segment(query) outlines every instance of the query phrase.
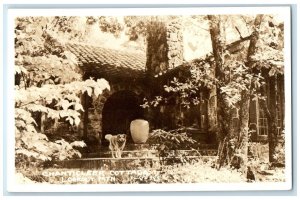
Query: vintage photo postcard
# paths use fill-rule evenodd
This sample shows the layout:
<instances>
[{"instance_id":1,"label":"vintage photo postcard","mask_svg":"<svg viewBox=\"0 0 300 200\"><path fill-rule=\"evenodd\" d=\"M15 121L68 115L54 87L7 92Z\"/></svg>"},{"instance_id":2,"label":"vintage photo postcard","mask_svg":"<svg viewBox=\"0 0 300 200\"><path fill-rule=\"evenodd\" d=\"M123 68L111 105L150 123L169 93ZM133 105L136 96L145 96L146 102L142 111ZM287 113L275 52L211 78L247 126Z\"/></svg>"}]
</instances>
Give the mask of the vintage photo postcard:
<instances>
[{"instance_id":1,"label":"vintage photo postcard","mask_svg":"<svg viewBox=\"0 0 300 200\"><path fill-rule=\"evenodd\" d=\"M187 191L288 190L292 188L291 149L291 54L290 7L217 7L201 8L168 8L104 9L8 9L7 54L9 61L5 69L10 81L6 84L9 89L7 108L7 139L8 149L7 172L8 190L14 192L46 192L133 191Z\"/></svg>"}]
</instances>

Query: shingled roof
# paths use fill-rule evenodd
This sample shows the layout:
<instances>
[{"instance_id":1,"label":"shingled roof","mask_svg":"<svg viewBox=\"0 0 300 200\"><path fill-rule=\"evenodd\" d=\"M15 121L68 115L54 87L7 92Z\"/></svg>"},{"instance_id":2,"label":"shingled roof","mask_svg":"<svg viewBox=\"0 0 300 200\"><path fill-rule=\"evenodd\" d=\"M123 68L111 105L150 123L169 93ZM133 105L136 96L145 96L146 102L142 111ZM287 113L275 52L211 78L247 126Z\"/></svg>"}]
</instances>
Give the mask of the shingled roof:
<instances>
[{"instance_id":1,"label":"shingled roof","mask_svg":"<svg viewBox=\"0 0 300 200\"><path fill-rule=\"evenodd\" d=\"M107 76L124 77L140 76L144 74L145 70L146 60L146 56L142 54L132 53L105 48L96 46L79 44L71 44L66 44L67 49L73 53L77 58L79 66L81 67L83 71L90 73L96 76L98 75L103 77Z\"/></svg>"},{"instance_id":2,"label":"shingled roof","mask_svg":"<svg viewBox=\"0 0 300 200\"><path fill-rule=\"evenodd\" d=\"M145 74L146 70L146 55L135 53L131 53L123 51L116 50L95 46L83 44L73 43L66 44L67 49L73 53L77 57L78 63L84 72L86 72L92 76L106 78L106 79L118 77L127 78L143 78ZM174 75L177 72L181 70L189 70L190 65L195 62L204 61L212 57L212 55L207 54L204 59L195 59L182 65L176 67L162 74L161 78L162 78ZM232 43L227 45L226 48L228 50L232 53L236 53L240 51L243 45L243 43L249 41L250 36L248 36Z\"/></svg>"}]
</instances>

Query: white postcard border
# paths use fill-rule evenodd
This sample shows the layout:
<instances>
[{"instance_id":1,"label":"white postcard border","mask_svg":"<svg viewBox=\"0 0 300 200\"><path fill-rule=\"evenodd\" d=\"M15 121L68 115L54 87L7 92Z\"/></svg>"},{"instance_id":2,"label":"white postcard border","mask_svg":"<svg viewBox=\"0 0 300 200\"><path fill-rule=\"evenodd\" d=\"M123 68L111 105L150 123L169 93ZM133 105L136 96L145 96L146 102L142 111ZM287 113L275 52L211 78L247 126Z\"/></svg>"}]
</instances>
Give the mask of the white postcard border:
<instances>
[{"instance_id":1,"label":"white postcard border","mask_svg":"<svg viewBox=\"0 0 300 200\"><path fill-rule=\"evenodd\" d=\"M142 191L237 191L260 190L290 190L292 187L292 163L291 138L292 134L291 123L292 122L291 115L291 50L290 7L209 7L207 8L141 8L125 9L121 8L117 9L113 8L109 9L105 8L93 9L8 9L8 28L7 32L8 46L7 52L8 60L8 66L4 66L6 71L4 75L9 77L6 85L8 93L4 99L6 103L7 111L6 116L7 120L6 129L11 131L6 133L7 139L7 188L9 192L103 192ZM95 185L91 184L83 185L77 185L33 184L18 184L14 182L15 167L14 152L14 146L15 142L14 133L14 47L14 17L19 16L47 16L60 15L68 16L72 15L76 16L107 15L119 16L126 15L165 15L174 14L178 15L207 14L256 14L260 13L267 14L281 13L284 20L285 60L285 115L286 169L286 182L280 183L210 183L188 184L126 184L122 185L118 184L110 185L105 184L101 185Z\"/></svg>"}]
</instances>

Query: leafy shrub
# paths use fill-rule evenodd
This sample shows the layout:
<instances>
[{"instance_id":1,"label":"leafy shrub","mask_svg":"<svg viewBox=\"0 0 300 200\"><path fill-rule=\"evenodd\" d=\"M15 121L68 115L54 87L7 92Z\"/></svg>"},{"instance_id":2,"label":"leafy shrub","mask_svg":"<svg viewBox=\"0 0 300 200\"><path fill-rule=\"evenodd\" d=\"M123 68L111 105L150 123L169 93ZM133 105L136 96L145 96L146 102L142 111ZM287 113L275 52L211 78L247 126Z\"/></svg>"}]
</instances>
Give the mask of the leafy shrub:
<instances>
[{"instance_id":1,"label":"leafy shrub","mask_svg":"<svg viewBox=\"0 0 300 200\"><path fill-rule=\"evenodd\" d=\"M33 134L26 134L26 133L22 135L20 145L16 146L16 167L24 167L27 165L37 165L41 164L45 161L59 160L63 160L81 156L80 152L74 149L74 147L84 147L85 143L81 141L77 141L69 143L62 139L54 142L50 142L47 137L43 134L39 133Z\"/></svg>"},{"instance_id":2,"label":"leafy shrub","mask_svg":"<svg viewBox=\"0 0 300 200\"><path fill-rule=\"evenodd\" d=\"M82 82L82 75L75 55L65 49L65 42L80 39L75 37L79 34L80 30L75 29L78 25L76 19L72 17L19 17L15 19L15 151L16 157L15 161L17 169L31 176L32 170L39 168L46 164L54 160L62 160L81 156L80 152L75 147L81 148L86 145L81 141L65 140L61 137L47 137L45 129L47 122L54 122L63 121L70 124L72 127L80 125L80 116L84 111L81 101L80 95L85 93L89 96L100 96L105 89L109 89L109 85L107 81L103 79L89 79ZM34 176L37 181L40 178Z\"/></svg>"},{"instance_id":3,"label":"leafy shrub","mask_svg":"<svg viewBox=\"0 0 300 200\"><path fill-rule=\"evenodd\" d=\"M196 141L189 137L186 132L185 133L183 129L177 129L170 131L165 131L161 129L157 129L152 132L150 138L148 139L148 143L155 146L156 150L158 150L159 154L159 157L161 161L161 164L166 164L183 163L187 162L186 155L181 153L177 152L177 150L181 149L193 149L193 144L197 143L196 142Z\"/></svg>"},{"instance_id":4,"label":"leafy shrub","mask_svg":"<svg viewBox=\"0 0 300 200\"><path fill-rule=\"evenodd\" d=\"M61 85L46 85L40 88L36 87L31 87L27 89L21 89L17 90L16 95L15 123L16 127L16 154L21 154L27 157L32 157L38 160L43 161L49 160L56 158L60 160L69 158L75 156L80 156L79 151L72 150L74 146L79 146L83 148L84 144L80 142L69 143L64 140L58 140L54 142L50 142L45 134L39 133L36 129L36 123L32 115L33 112L41 112L46 114L49 119L58 119L62 118L69 122L72 125L79 125L80 119L80 113L83 109L79 99L77 96L79 92L87 92L87 94L91 96L94 92L95 96L100 95L104 89L109 88L108 83L103 79L95 81L90 79L83 82L73 82L69 84ZM52 102L53 100L57 101L56 109L53 109L43 102L47 101ZM73 105L73 109L69 107Z\"/></svg>"},{"instance_id":5,"label":"leafy shrub","mask_svg":"<svg viewBox=\"0 0 300 200\"><path fill-rule=\"evenodd\" d=\"M155 129L157 130L153 130L149 137L148 142L150 144L155 145L159 144L159 149L173 150L182 149L192 149L193 144L197 142L190 137L189 137L186 132L183 131L183 129L178 129L170 131L166 131L161 129Z\"/></svg>"}]
</instances>

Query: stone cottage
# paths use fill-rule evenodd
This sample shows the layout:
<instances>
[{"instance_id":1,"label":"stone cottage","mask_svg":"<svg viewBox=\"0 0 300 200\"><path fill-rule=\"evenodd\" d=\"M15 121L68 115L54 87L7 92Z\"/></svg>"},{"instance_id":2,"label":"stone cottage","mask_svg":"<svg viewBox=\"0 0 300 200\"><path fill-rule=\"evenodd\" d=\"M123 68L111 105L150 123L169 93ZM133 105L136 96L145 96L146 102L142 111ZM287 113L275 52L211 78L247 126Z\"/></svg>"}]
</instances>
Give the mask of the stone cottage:
<instances>
[{"instance_id":1,"label":"stone cottage","mask_svg":"<svg viewBox=\"0 0 300 200\"><path fill-rule=\"evenodd\" d=\"M78 60L79 65L83 73L83 79L96 78L103 78L107 80L111 86L111 90L106 92L97 99L83 95L84 112L81 126L83 136L86 137L90 135L97 137L101 144L105 143L104 134L119 134L124 133L129 136L129 141L131 141L129 128L131 120L138 119L145 119L149 121L150 125L150 129L161 128L172 129L176 128L180 125L189 126L193 126L196 122L197 128L193 131L197 134L204 136L204 143L216 142L207 135L213 134L213 128L216 124L216 100L214 91L203 88L199 95L200 99L200 104L189 110L183 109L176 104L176 99L163 106L158 106L155 108L142 108L143 101L161 93L162 86L168 78L184 73L189 70L189 65L183 60L183 37L180 23L176 21L165 23L156 21L149 24L150 33L147 38L147 50L145 55L114 50L89 45L75 44L67 44L68 50L75 54ZM255 99L251 102L250 117L250 126L256 133L255 139L266 139L267 128L268 129L265 117L262 110L259 106L259 100ZM277 101L278 105L278 129L282 130L284 118L284 104L283 77L278 83L280 90ZM233 54L246 49L249 38L245 38L227 46L227 49ZM203 59L198 59L191 62L206 62L209 57ZM239 118L236 114L235 118Z\"/></svg>"},{"instance_id":2,"label":"stone cottage","mask_svg":"<svg viewBox=\"0 0 300 200\"><path fill-rule=\"evenodd\" d=\"M131 121L135 119L144 119L149 120L151 128L157 128L162 125L161 120L157 114L163 112L160 110L150 110L141 108L144 98L148 98L157 93L158 83L155 76L161 73L165 73L169 70L181 65L183 62L183 38L179 23L173 22L167 24L160 22L154 22L150 25L153 34L148 36L148 43L146 56L137 54L124 52L92 46L75 44L67 44L67 48L77 57L79 65L83 73L83 79L96 78L103 78L107 80L111 87L111 91L106 91L102 96L97 99L90 99L87 95L83 96L84 107L85 111L82 122L83 136L94 135L104 142L103 136L106 134L117 134L124 133L129 134L129 126Z\"/></svg>"}]
</instances>

